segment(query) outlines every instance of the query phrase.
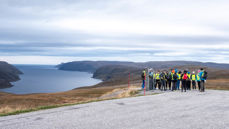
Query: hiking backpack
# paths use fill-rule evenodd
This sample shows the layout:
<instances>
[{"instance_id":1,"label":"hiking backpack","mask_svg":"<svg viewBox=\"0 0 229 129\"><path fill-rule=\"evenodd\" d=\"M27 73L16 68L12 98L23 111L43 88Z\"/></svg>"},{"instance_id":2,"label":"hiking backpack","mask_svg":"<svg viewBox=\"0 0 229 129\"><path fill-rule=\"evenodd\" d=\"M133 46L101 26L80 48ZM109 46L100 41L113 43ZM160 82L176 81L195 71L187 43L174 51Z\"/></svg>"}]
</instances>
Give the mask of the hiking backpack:
<instances>
[{"instance_id":1,"label":"hiking backpack","mask_svg":"<svg viewBox=\"0 0 229 129\"><path fill-rule=\"evenodd\" d=\"M170 72L167 77L168 80L171 80L172 78L172 74Z\"/></svg>"},{"instance_id":2,"label":"hiking backpack","mask_svg":"<svg viewBox=\"0 0 229 129\"><path fill-rule=\"evenodd\" d=\"M188 79L188 75L186 74L184 74L183 77L184 80L187 80Z\"/></svg>"},{"instance_id":3,"label":"hiking backpack","mask_svg":"<svg viewBox=\"0 0 229 129\"><path fill-rule=\"evenodd\" d=\"M176 80L177 80L178 77L177 74L173 74L173 79Z\"/></svg>"},{"instance_id":4,"label":"hiking backpack","mask_svg":"<svg viewBox=\"0 0 229 129\"><path fill-rule=\"evenodd\" d=\"M145 77L145 76L144 72L142 72L141 77L143 80Z\"/></svg>"},{"instance_id":5,"label":"hiking backpack","mask_svg":"<svg viewBox=\"0 0 229 129\"><path fill-rule=\"evenodd\" d=\"M208 76L207 74L208 74L205 70L202 75L202 78L206 80Z\"/></svg>"}]
</instances>

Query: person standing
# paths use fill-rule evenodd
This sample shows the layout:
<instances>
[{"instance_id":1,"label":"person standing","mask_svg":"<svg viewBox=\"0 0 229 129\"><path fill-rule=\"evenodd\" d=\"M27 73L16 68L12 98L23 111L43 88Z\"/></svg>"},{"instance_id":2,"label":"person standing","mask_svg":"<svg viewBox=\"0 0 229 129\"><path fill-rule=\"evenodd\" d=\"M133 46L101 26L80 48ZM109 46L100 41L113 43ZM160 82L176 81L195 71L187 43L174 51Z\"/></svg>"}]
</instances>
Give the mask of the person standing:
<instances>
[{"instance_id":1,"label":"person standing","mask_svg":"<svg viewBox=\"0 0 229 129\"><path fill-rule=\"evenodd\" d=\"M191 90L191 76L190 72L187 72L188 78L186 81L187 84L186 85L187 90Z\"/></svg>"},{"instance_id":2,"label":"person standing","mask_svg":"<svg viewBox=\"0 0 229 129\"><path fill-rule=\"evenodd\" d=\"M185 93L187 88L186 85L186 84L188 77L186 69L182 75L182 85L181 92L183 92L183 89Z\"/></svg>"},{"instance_id":3,"label":"person standing","mask_svg":"<svg viewBox=\"0 0 229 129\"><path fill-rule=\"evenodd\" d=\"M156 74L156 81L155 90L158 85L158 89L161 89L161 82L160 77L160 73L159 70Z\"/></svg>"},{"instance_id":4,"label":"person standing","mask_svg":"<svg viewBox=\"0 0 229 129\"><path fill-rule=\"evenodd\" d=\"M207 77L207 72L202 68L201 67L199 75L200 77L201 82L200 83L200 87L201 85L200 91L203 92L205 91L205 84Z\"/></svg>"},{"instance_id":5,"label":"person standing","mask_svg":"<svg viewBox=\"0 0 229 129\"><path fill-rule=\"evenodd\" d=\"M161 90L164 91L162 90L166 91L166 76L165 72L161 72L160 76L161 82Z\"/></svg>"},{"instance_id":6,"label":"person standing","mask_svg":"<svg viewBox=\"0 0 229 129\"><path fill-rule=\"evenodd\" d=\"M196 89L196 75L194 70L191 76L192 84L192 89Z\"/></svg>"},{"instance_id":7,"label":"person standing","mask_svg":"<svg viewBox=\"0 0 229 129\"><path fill-rule=\"evenodd\" d=\"M154 73L151 68L149 74L149 80L150 78L149 83L149 90L153 90L154 88L154 80L153 82L154 78L154 75L153 77Z\"/></svg>"},{"instance_id":8,"label":"person standing","mask_svg":"<svg viewBox=\"0 0 229 129\"><path fill-rule=\"evenodd\" d=\"M177 84L177 77L178 79L177 74L174 69L172 76L172 91L176 90Z\"/></svg>"},{"instance_id":9,"label":"person standing","mask_svg":"<svg viewBox=\"0 0 229 129\"><path fill-rule=\"evenodd\" d=\"M142 80L142 89L146 88L145 87L146 74L146 70L145 68L142 72L141 76Z\"/></svg>"},{"instance_id":10,"label":"person standing","mask_svg":"<svg viewBox=\"0 0 229 129\"><path fill-rule=\"evenodd\" d=\"M167 80L168 84L167 83L168 86L170 91L171 89L172 77L172 70L171 68L171 72L168 73L168 79L167 77L168 82Z\"/></svg>"},{"instance_id":11,"label":"person standing","mask_svg":"<svg viewBox=\"0 0 229 129\"><path fill-rule=\"evenodd\" d=\"M154 72L153 77L153 89L156 90L156 72Z\"/></svg>"},{"instance_id":12,"label":"person standing","mask_svg":"<svg viewBox=\"0 0 229 129\"><path fill-rule=\"evenodd\" d=\"M196 76L197 79L198 89L200 92L200 82L201 84L200 75L199 77L200 70L198 70L198 72Z\"/></svg>"},{"instance_id":13,"label":"person standing","mask_svg":"<svg viewBox=\"0 0 229 129\"><path fill-rule=\"evenodd\" d=\"M163 72L165 73L165 88L167 91L168 85L168 71Z\"/></svg>"},{"instance_id":14,"label":"person standing","mask_svg":"<svg viewBox=\"0 0 229 129\"><path fill-rule=\"evenodd\" d=\"M176 89L179 90L180 90L180 86L181 78L181 73L183 72L179 71L178 74L177 85Z\"/></svg>"}]
</instances>

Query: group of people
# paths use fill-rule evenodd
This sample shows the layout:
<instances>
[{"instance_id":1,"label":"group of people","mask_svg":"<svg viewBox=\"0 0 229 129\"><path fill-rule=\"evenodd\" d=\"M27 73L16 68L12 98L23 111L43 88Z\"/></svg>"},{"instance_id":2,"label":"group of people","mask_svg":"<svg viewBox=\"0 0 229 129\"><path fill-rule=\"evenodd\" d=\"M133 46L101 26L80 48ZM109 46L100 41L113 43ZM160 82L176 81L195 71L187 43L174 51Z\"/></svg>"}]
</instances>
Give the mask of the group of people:
<instances>
[{"instance_id":1,"label":"group of people","mask_svg":"<svg viewBox=\"0 0 229 129\"><path fill-rule=\"evenodd\" d=\"M181 71L176 70L178 69L171 69L171 71L169 72L165 70L161 71L156 71L156 72L151 69L144 69L141 76L142 78L142 88L144 89L146 85L146 80L148 77L149 81L149 90L153 90L158 89L163 91L170 90L174 91L175 90L180 90L186 92L186 90L197 89L197 85L200 92L204 92L205 90L205 83L207 79L207 71L202 68L200 68L197 72L197 73L194 71L192 71L192 73L187 70Z\"/></svg>"}]
</instances>

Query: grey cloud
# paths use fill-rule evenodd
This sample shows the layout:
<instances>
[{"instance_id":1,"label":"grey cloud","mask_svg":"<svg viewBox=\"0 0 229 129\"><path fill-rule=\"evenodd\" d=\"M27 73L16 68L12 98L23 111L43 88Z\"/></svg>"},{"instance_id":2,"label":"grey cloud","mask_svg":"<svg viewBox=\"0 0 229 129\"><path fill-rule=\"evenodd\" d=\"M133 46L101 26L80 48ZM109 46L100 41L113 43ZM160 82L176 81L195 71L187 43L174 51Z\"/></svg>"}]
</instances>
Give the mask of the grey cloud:
<instances>
[{"instance_id":1,"label":"grey cloud","mask_svg":"<svg viewBox=\"0 0 229 129\"><path fill-rule=\"evenodd\" d=\"M20 27L12 29L13 28L6 28L0 27L1 28L0 33L0 40L5 40L14 42L18 41L31 42L39 42L44 44L46 42L74 43L89 44L94 44L95 39L96 40L100 40L101 42L97 44L101 44L105 46L111 44L112 44L112 42L117 40L116 44L123 45L128 45L131 43L142 43L146 42L151 43L166 43L187 44L211 44L218 43L229 42L229 37L217 36L180 36L158 35L134 35L112 36L105 36L98 34L90 34L78 31L79 32L75 31L53 30L48 28L22 28Z\"/></svg>"},{"instance_id":2,"label":"grey cloud","mask_svg":"<svg viewBox=\"0 0 229 129\"><path fill-rule=\"evenodd\" d=\"M40 17L44 18L53 17L54 14L56 18L58 16L60 17L65 15L70 16L73 14L79 14L86 10L95 10L100 9L108 5L114 0L105 1L103 0L96 0L96 2L93 0L47 0L43 1L39 0L1 0L0 3L0 7L1 12L0 16L6 16L10 18L32 18L39 19Z\"/></svg>"},{"instance_id":3,"label":"grey cloud","mask_svg":"<svg viewBox=\"0 0 229 129\"><path fill-rule=\"evenodd\" d=\"M154 56L155 53L178 52L182 50L170 50L166 45L164 50L162 44L187 45L209 45L220 44L229 42L229 38L227 34L221 36L217 35L207 36L194 35L190 36L180 35L171 35L133 34L125 33L121 35L107 35L103 33L90 33L85 31L67 30L44 25L51 20L59 20L68 17L72 18L80 16L87 18L88 17L106 17L107 15L111 15L118 19L125 17L130 18L147 20L151 18L151 13L160 18L163 23L165 19L167 20L163 14L167 14L167 10L159 10L165 13L159 14L157 11L158 7L154 10L138 11L145 8L141 6L132 5L130 0L121 1L113 0L106 1L104 0L81 0L48 0L44 1L40 0L0 0L0 51L1 55L8 55L12 56L17 55L30 55L53 56L68 56L75 57L73 56L82 57L103 56L110 57L114 56L139 55L139 56L147 54L155 59L170 59L174 57L176 59L197 59L201 58L205 59L217 56L221 56L228 60L227 48L214 48L216 49L202 48L198 49L192 54L187 55L184 57L173 55ZM72 47L83 47L87 48L100 47L106 47L110 48L115 47L130 48L129 50L115 50L103 48L104 49L88 50L69 50L64 48L70 48ZM217 23L213 25L205 23L210 28L212 27L216 30L223 32L228 32L228 27L225 25L220 25ZM147 7L150 8L152 3L158 6L166 4L166 2L151 1ZM175 25L176 23L178 27L180 22L171 20ZM184 48L181 52L190 50L188 48ZM198 51L204 52L202 56L199 55ZM209 4L206 0L200 4ZM131 48L137 48L138 46L140 50L132 50ZM152 48L152 50L140 49L143 48ZM4 43L4 41L13 43L11 44ZM193 19L185 19L184 22ZM187 15L184 12L182 17ZM195 19L192 21L199 20L200 19ZM154 43L158 48L154 47Z\"/></svg>"},{"instance_id":4,"label":"grey cloud","mask_svg":"<svg viewBox=\"0 0 229 129\"><path fill-rule=\"evenodd\" d=\"M136 40L144 42L145 41L154 42L158 43L159 42L164 42L169 43L167 42L176 43L188 43L205 44L214 43L229 42L229 37L217 36L178 36L162 35L132 35L134 36L126 37L122 37L119 39L128 40Z\"/></svg>"}]
</instances>

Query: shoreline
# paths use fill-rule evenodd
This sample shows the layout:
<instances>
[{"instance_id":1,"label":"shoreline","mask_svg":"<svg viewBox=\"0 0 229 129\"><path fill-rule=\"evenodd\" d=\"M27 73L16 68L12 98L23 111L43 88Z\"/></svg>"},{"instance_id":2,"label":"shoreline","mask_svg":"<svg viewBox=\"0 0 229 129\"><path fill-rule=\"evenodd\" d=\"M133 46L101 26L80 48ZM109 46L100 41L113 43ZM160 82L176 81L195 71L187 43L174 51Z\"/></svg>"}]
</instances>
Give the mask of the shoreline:
<instances>
[{"instance_id":1,"label":"shoreline","mask_svg":"<svg viewBox=\"0 0 229 129\"><path fill-rule=\"evenodd\" d=\"M69 92L74 90L89 89L104 87L116 87L118 85L127 85L127 83L118 83L114 84L113 83L112 81L102 81L101 79L101 82L90 86L85 86L79 87L64 91L56 92L40 93L36 93L20 94L12 93L8 92L0 91L0 93L4 94L21 95L32 95L47 94L51 94L62 93ZM207 87L206 87L207 89L220 90L229 90L229 79L209 79L207 82ZM135 81L134 84L139 83L139 81ZM112 84L114 85L110 85L111 82ZM96 79L98 78L93 78Z\"/></svg>"},{"instance_id":2,"label":"shoreline","mask_svg":"<svg viewBox=\"0 0 229 129\"><path fill-rule=\"evenodd\" d=\"M23 67L16 67L19 69L25 72L22 77L20 74L20 80L16 81L10 83L11 85L0 89L0 92L3 92L11 94L20 94L18 95L28 94L49 93L64 92L75 89L85 87L90 87L94 86L103 82L101 79L95 78L93 77L93 73L80 71L67 71L59 70L53 66L49 66L50 70L46 70L46 65L43 69L43 66L35 65L23 65ZM40 72L37 70L42 69Z\"/></svg>"}]
</instances>

